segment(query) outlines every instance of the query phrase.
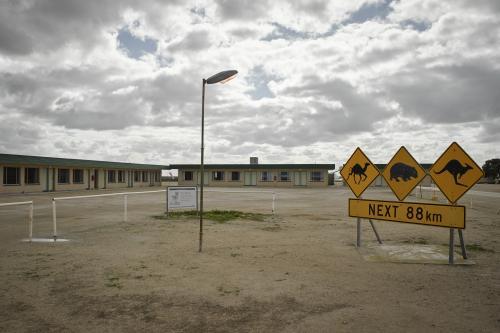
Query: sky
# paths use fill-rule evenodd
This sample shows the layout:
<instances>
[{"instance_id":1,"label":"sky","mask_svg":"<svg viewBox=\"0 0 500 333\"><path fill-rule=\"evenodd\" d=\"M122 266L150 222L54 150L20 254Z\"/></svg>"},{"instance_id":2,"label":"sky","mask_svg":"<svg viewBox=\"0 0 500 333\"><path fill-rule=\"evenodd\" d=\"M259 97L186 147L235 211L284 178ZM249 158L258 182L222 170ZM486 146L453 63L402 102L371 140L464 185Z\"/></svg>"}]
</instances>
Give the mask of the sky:
<instances>
[{"instance_id":1,"label":"sky","mask_svg":"<svg viewBox=\"0 0 500 333\"><path fill-rule=\"evenodd\" d=\"M227 69L238 69L237 77L225 84L207 85L205 105L205 163L248 163L250 156L258 156L260 163L334 163L341 166L359 146L374 163L387 163L400 147L405 146L420 163L433 163L453 141L458 142L478 164L500 155L500 0L352 0L348 1L312 0L267 1L263 0L165 1L4 0L0 2L0 153L20 154L158 164L199 163L202 79Z\"/></svg>"}]
</instances>

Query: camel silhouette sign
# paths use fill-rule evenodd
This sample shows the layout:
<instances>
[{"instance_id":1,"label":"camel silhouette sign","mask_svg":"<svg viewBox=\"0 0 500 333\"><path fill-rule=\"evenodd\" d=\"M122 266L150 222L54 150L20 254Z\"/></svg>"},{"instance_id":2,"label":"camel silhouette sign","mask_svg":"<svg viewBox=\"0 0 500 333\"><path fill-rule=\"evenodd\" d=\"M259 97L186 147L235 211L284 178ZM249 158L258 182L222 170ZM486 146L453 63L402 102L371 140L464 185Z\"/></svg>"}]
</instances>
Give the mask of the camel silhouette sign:
<instances>
[{"instance_id":1,"label":"camel silhouette sign","mask_svg":"<svg viewBox=\"0 0 500 333\"><path fill-rule=\"evenodd\" d=\"M484 176L483 171L457 143L453 142L441 156L436 161L429 172L432 179L451 204L454 203L459 199L474 185Z\"/></svg>"},{"instance_id":2,"label":"camel silhouette sign","mask_svg":"<svg viewBox=\"0 0 500 333\"><path fill-rule=\"evenodd\" d=\"M349 159L344 165L340 173L344 180L348 185L357 198L359 198L369 185L380 175L379 171L376 167L362 151L359 147L358 147Z\"/></svg>"},{"instance_id":3,"label":"camel silhouette sign","mask_svg":"<svg viewBox=\"0 0 500 333\"><path fill-rule=\"evenodd\" d=\"M390 188L400 201L403 201L420 182L425 177L426 172L408 151L405 147L401 147L386 166L382 173L382 175Z\"/></svg>"}]
</instances>

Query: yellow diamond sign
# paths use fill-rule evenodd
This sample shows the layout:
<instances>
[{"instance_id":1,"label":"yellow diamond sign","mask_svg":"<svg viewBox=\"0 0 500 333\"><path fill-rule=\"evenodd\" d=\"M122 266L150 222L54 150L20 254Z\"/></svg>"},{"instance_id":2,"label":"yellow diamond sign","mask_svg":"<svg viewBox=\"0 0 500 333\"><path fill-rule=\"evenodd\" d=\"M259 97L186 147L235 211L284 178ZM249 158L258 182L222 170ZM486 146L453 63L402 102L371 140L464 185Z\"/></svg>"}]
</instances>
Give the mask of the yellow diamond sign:
<instances>
[{"instance_id":1,"label":"yellow diamond sign","mask_svg":"<svg viewBox=\"0 0 500 333\"><path fill-rule=\"evenodd\" d=\"M484 176L483 171L459 145L454 141L443 154L436 160L429 173L435 183L450 202L454 203L461 197L475 184Z\"/></svg>"},{"instance_id":2,"label":"yellow diamond sign","mask_svg":"<svg viewBox=\"0 0 500 333\"><path fill-rule=\"evenodd\" d=\"M340 173L344 180L348 185L357 198L366 190L366 188L380 175L379 170L375 166L362 151L359 147L358 147L349 159L344 165Z\"/></svg>"},{"instance_id":3,"label":"yellow diamond sign","mask_svg":"<svg viewBox=\"0 0 500 333\"><path fill-rule=\"evenodd\" d=\"M382 175L389 186L400 201L403 201L407 196L425 176L425 171L406 149L405 147L401 147L387 165L382 173Z\"/></svg>"}]
</instances>

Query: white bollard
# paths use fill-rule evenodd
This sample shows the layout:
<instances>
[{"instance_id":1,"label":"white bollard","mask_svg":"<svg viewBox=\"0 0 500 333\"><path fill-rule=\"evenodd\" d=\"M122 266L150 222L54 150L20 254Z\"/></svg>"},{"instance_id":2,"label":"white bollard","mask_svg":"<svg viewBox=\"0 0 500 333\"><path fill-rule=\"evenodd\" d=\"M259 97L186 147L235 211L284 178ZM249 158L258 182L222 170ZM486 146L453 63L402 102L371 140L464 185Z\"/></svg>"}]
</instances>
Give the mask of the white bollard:
<instances>
[{"instance_id":1,"label":"white bollard","mask_svg":"<svg viewBox=\"0 0 500 333\"><path fill-rule=\"evenodd\" d=\"M128 196L126 195L124 195L124 216L123 218L124 222L127 222L128 216L127 217L128 211Z\"/></svg>"},{"instance_id":2,"label":"white bollard","mask_svg":"<svg viewBox=\"0 0 500 333\"><path fill-rule=\"evenodd\" d=\"M30 243L32 241L33 225L33 219L34 207L33 202L31 202L29 210L29 239Z\"/></svg>"},{"instance_id":3,"label":"white bollard","mask_svg":"<svg viewBox=\"0 0 500 333\"><path fill-rule=\"evenodd\" d=\"M275 214L275 200L276 196L274 192L272 194L272 213Z\"/></svg>"},{"instance_id":4,"label":"white bollard","mask_svg":"<svg viewBox=\"0 0 500 333\"><path fill-rule=\"evenodd\" d=\"M52 202L53 216L53 238L55 242L57 239L57 230L56 213L56 201L54 197Z\"/></svg>"}]
</instances>

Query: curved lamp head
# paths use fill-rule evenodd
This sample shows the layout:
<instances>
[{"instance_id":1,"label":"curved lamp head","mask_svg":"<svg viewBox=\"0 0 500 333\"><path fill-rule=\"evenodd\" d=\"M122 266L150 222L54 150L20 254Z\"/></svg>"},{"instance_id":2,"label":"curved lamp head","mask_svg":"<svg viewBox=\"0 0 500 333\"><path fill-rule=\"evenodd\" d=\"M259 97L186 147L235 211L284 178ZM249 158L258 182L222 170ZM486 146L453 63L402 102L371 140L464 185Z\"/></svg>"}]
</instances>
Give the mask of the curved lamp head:
<instances>
[{"instance_id":1,"label":"curved lamp head","mask_svg":"<svg viewBox=\"0 0 500 333\"><path fill-rule=\"evenodd\" d=\"M223 71L218 73L214 75L205 80L206 84L224 83L225 83L234 78L238 72L237 70L226 70L228 71Z\"/></svg>"}]
</instances>

